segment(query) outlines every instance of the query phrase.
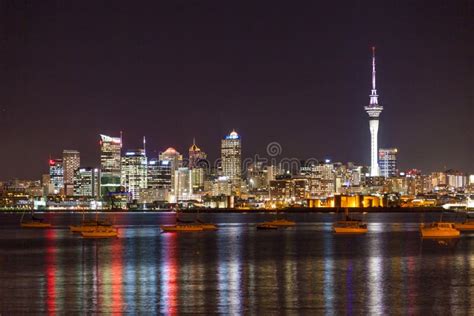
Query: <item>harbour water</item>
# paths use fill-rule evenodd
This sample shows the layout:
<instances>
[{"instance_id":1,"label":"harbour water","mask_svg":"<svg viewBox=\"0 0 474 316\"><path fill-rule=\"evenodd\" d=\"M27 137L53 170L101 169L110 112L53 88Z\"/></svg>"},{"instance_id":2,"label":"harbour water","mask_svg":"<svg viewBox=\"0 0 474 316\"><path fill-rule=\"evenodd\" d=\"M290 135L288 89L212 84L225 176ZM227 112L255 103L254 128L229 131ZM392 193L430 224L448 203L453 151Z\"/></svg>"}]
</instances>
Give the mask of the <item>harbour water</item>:
<instances>
[{"instance_id":1,"label":"harbour water","mask_svg":"<svg viewBox=\"0 0 474 316\"><path fill-rule=\"evenodd\" d=\"M113 218L119 229L119 238L104 240L88 240L71 233L66 226L80 222L82 215L69 213L39 214L51 222L55 228L40 230L19 229L20 214L0 214L0 314L47 313L115 313L175 314L186 313L209 314L294 314L458 314L474 314L474 234L464 234L457 240L422 240L419 235L420 214L367 214L365 220L369 221L369 234L358 236L335 236L330 229L335 218L335 214L290 214L286 217L297 222L294 228L265 231L255 230L255 223L274 218L272 214L202 214L201 219L219 224L219 231L193 233L160 233L159 224L174 223L174 213L113 213ZM425 221L438 219L439 214L424 214Z\"/></svg>"}]
</instances>

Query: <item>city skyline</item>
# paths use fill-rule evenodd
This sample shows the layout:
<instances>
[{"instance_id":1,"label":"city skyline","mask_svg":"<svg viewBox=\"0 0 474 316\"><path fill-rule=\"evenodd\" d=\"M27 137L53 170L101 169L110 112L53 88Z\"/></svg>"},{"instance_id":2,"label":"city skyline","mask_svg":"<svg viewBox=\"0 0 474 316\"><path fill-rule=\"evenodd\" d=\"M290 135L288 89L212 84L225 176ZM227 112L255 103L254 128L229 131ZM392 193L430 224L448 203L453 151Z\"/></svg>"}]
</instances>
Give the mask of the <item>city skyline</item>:
<instances>
[{"instance_id":1,"label":"city skyline","mask_svg":"<svg viewBox=\"0 0 474 316\"><path fill-rule=\"evenodd\" d=\"M306 4L292 8L292 15L283 4L275 2L271 11L261 3L251 7L241 4L212 7L203 4L190 10L171 3L154 5L156 10L136 7L125 12L95 5L96 15L86 17L81 4L65 4L60 7L50 4L28 3L14 7L7 6L7 45L1 56L10 63L0 75L0 126L4 152L29 154L0 156L0 164L10 168L0 168L0 179L33 178L45 171L45 156L58 156L65 147L80 151L83 165L98 165L96 135L101 133L115 135L120 131L124 132L125 148L139 147L142 135L148 136L148 152L154 156L167 147L173 146L184 153L194 137L211 158L218 158L220 137L235 127L246 141L242 149L242 157L264 153L267 143L278 141L284 149L283 155L301 158L314 157L368 164L370 143L366 114L361 111L370 88L370 46L377 45L377 65L383 70L377 80L377 87L384 93L381 102L385 108L380 120L379 148L398 147L401 169L415 168L428 171L450 168L474 172L472 144L473 126L469 121L473 116L470 94L473 79L469 71L469 57L473 44L463 26L469 19L461 3L434 2L428 7L412 4L381 6L375 2L366 8L356 4L340 7L334 4ZM124 18L134 20L125 29L119 21ZM328 22L327 11L339 13ZM47 13L54 19L41 19ZM267 25L281 25L274 29Z\"/></svg>"}]
</instances>

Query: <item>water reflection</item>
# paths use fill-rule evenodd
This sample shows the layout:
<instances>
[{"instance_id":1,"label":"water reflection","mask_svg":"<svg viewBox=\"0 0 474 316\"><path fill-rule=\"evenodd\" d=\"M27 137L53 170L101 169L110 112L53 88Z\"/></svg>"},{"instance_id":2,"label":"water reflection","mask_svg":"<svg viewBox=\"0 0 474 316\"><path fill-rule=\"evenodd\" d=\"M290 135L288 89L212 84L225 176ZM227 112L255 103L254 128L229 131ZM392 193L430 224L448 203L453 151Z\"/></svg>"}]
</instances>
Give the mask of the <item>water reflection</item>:
<instances>
[{"instance_id":1,"label":"water reflection","mask_svg":"<svg viewBox=\"0 0 474 316\"><path fill-rule=\"evenodd\" d=\"M29 231L0 229L0 314L45 313L90 313L131 314L140 313L173 315L183 313L214 314L273 314L282 313L293 314L299 311L310 314L383 314L391 312L395 314L469 314L474 295L471 284L474 279L474 257L471 253L474 239L468 235L456 240L422 240L414 224L391 225L386 223L370 224L374 229L364 236L334 236L327 223L298 225L294 228L262 232L247 224L223 225L219 231L194 234L161 234L156 227L128 226L120 229L120 238L111 240L84 240L64 229L53 229L42 231Z\"/></svg>"}]
</instances>

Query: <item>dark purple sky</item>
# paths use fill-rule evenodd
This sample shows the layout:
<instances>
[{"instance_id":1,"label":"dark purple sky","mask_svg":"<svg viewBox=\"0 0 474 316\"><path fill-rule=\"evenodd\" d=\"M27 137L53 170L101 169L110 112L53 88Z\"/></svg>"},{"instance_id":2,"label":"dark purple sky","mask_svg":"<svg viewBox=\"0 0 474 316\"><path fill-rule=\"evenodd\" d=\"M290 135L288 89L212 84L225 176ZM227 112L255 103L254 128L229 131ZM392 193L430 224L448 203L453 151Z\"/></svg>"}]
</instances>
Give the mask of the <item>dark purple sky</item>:
<instances>
[{"instance_id":1,"label":"dark purple sky","mask_svg":"<svg viewBox=\"0 0 474 316\"><path fill-rule=\"evenodd\" d=\"M363 107L369 103L370 83L370 45L377 45L378 90L384 110L381 116L379 143L381 147L398 147L400 168L417 168L427 172L451 167L474 173L473 50L472 18L466 1L310 1L298 3L291 1L150 1L148 5L138 5L131 1L5 1L1 2L0 134L1 138L0 179L19 178L38 178L47 171L48 155L59 156L63 149L79 149L84 165L98 165L98 133L117 135L123 130L126 149L141 146L141 135L146 135L149 152L159 152L172 145L185 153L195 136L200 147L214 158L218 155L220 139L234 127L242 135L244 155L263 154L268 143L275 140L282 145L284 156L303 158L313 157L370 164L368 119Z\"/></svg>"}]
</instances>

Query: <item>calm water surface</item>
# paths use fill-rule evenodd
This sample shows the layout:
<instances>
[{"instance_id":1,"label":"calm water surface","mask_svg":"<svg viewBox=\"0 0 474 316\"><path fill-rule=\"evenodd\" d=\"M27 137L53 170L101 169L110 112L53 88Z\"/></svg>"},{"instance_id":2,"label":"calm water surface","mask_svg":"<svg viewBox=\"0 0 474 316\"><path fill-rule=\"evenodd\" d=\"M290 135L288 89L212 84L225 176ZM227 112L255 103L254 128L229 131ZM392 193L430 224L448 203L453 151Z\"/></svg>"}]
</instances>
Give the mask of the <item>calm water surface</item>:
<instances>
[{"instance_id":1,"label":"calm water surface","mask_svg":"<svg viewBox=\"0 0 474 316\"><path fill-rule=\"evenodd\" d=\"M102 312L107 313L220 314L338 314L474 314L474 235L463 235L457 242L421 240L418 233L419 214L367 214L370 232L364 236L336 236L330 231L335 214L292 214L287 217L298 222L297 227L272 231L257 231L254 223L273 218L271 214L203 214L200 218L221 224L218 232L184 233L160 233L159 224L174 223L174 214L164 213L113 214L121 237L109 240L86 240L69 232L67 225L79 222L81 218L77 213L43 214L56 228L43 230L18 229L20 216L16 214L0 214L0 314ZM435 219L440 215L426 214L425 220Z\"/></svg>"}]
</instances>

